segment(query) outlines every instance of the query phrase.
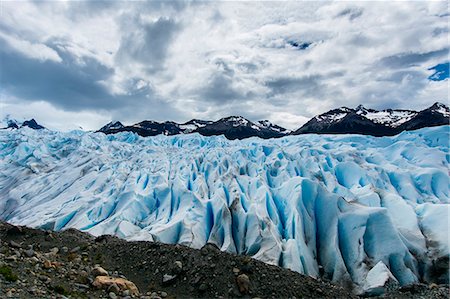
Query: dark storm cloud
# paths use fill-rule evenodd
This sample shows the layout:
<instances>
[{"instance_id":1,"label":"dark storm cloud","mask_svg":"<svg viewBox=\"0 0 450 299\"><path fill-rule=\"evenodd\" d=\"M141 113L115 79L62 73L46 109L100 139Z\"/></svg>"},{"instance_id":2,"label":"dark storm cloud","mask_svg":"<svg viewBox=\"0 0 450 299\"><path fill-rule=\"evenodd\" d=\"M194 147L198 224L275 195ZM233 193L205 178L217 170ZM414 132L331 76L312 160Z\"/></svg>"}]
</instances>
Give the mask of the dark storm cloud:
<instances>
[{"instance_id":1,"label":"dark storm cloud","mask_svg":"<svg viewBox=\"0 0 450 299\"><path fill-rule=\"evenodd\" d=\"M48 46L56 51L62 60L61 62L50 60L40 60L29 58L11 48L5 40L0 37L0 56L1 70L0 83L4 91L26 101L33 101L44 100L56 106L69 111L77 111L89 109L98 110L115 110L127 106L135 108L139 105L150 105L161 106L165 105L165 109L171 109L168 105L155 99L153 92L149 87L137 89L136 82L140 79L130 79L127 87L127 94L123 95L111 94L110 90L101 82L110 78L114 74L114 70L106 66L94 58L85 56L75 58L70 52L66 51L64 41L54 40L49 42Z\"/></svg>"},{"instance_id":2,"label":"dark storm cloud","mask_svg":"<svg viewBox=\"0 0 450 299\"><path fill-rule=\"evenodd\" d=\"M92 59L89 59L90 63L78 68L69 61L64 61L61 63L50 60L43 61L29 58L11 49L8 44L4 39L0 38L1 74L1 84L6 92L30 101L35 100L45 100L57 106L72 110L77 110L87 108L99 108L107 106L117 106L117 101L113 100L105 87L97 82L99 74L104 79L109 77L114 71L102 65L98 62L94 64Z\"/></svg>"},{"instance_id":3,"label":"dark storm cloud","mask_svg":"<svg viewBox=\"0 0 450 299\"><path fill-rule=\"evenodd\" d=\"M105 65L101 62L93 57L87 56L81 56L75 55L70 51L70 47L74 44L69 40L58 38L54 38L49 40L45 44L46 46L54 50L62 60L62 67L80 77L82 77L92 81L97 81L106 80L111 77L114 73L114 69L109 67Z\"/></svg>"},{"instance_id":4,"label":"dark storm cloud","mask_svg":"<svg viewBox=\"0 0 450 299\"><path fill-rule=\"evenodd\" d=\"M395 55L382 58L379 62L380 66L392 68L401 68L413 66L422 63L426 62L431 59L441 58L447 56L449 52L449 48L443 48L445 49L438 50L422 53L400 53Z\"/></svg>"},{"instance_id":5,"label":"dark storm cloud","mask_svg":"<svg viewBox=\"0 0 450 299\"><path fill-rule=\"evenodd\" d=\"M327 87L325 81L326 78L340 77L345 74L342 72L335 72L325 75L319 75L319 74L307 76L297 77L284 77L276 78L266 82L266 86L270 88L272 96L275 95L290 93L297 93L305 97L312 97L321 96L326 93Z\"/></svg>"},{"instance_id":6,"label":"dark storm cloud","mask_svg":"<svg viewBox=\"0 0 450 299\"><path fill-rule=\"evenodd\" d=\"M228 75L225 73L217 73L212 76L204 88L200 92L200 99L206 101L210 101L217 102L221 103L238 99L241 99L244 95L242 94L233 87L233 77Z\"/></svg>"},{"instance_id":7,"label":"dark storm cloud","mask_svg":"<svg viewBox=\"0 0 450 299\"><path fill-rule=\"evenodd\" d=\"M266 84L271 90L272 95L284 94L289 93L300 93L303 95L308 96L313 94L317 94L320 90L322 76L316 75L308 76L294 78L296 77L283 77L274 79L270 81L266 82Z\"/></svg>"},{"instance_id":8,"label":"dark storm cloud","mask_svg":"<svg viewBox=\"0 0 450 299\"><path fill-rule=\"evenodd\" d=\"M124 16L122 19L122 26L124 29L119 49L116 55L116 59L121 63L126 63L130 61L141 63L148 73L153 73L162 69L167 55L167 50L175 35L181 28L174 19L162 17L153 22L142 19L140 15L133 16Z\"/></svg>"}]
</instances>

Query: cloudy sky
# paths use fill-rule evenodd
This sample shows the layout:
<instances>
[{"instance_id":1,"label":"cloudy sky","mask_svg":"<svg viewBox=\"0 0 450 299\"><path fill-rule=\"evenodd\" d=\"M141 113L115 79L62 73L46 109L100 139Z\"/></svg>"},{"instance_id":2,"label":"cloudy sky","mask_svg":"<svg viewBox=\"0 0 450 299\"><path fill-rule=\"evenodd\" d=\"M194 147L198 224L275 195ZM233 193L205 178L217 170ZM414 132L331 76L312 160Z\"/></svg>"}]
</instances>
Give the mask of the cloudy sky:
<instances>
[{"instance_id":1,"label":"cloudy sky","mask_svg":"<svg viewBox=\"0 0 450 299\"><path fill-rule=\"evenodd\" d=\"M267 119L289 128L297 128L313 116L339 106L356 107L359 103L371 108L405 108L422 109L437 101L448 102L449 9L447 1L431 2L260 2L122 2L52 1L46 2L0 1L0 118L10 117L21 119L33 117L48 128L64 130L77 128L96 129L111 120L120 120L127 125L146 119L184 121L194 118L215 120L228 115L241 115L252 120Z\"/></svg>"}]
</instances>

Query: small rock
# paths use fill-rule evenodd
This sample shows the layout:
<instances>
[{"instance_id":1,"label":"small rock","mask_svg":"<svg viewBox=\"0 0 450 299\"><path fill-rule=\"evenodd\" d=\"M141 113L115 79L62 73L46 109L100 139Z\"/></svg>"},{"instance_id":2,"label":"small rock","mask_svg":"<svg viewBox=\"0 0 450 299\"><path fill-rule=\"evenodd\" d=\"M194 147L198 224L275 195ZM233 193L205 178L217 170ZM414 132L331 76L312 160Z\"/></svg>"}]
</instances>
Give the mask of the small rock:
<instances>
[{"instance_id":1,"label":"small rock","mask_svg":"<svg viewBox=\"0 0 450 299\"><path fill-rule=\"evenodd\" d=\"M175 261L174 263L176 267L180 270L184 269L183 268L183 265L181 261Z\"/></svg>"},{"instance_id":2,"label":"small rock","mask_svg":"<svg viewBox=\"0 0 450 299\"><path fill-rule=\"evenodd\" d=\"M109 298L112 299L117 299L117 295L113 292L110 292L109 294Z\"/></svg>"},{"instance_id":3,"label":"small rock","mask_svg":"<svg viewBox=\"0 0 450 299\"><path fill-rule=\"evenodd\" d=\"M246 294L249 292L250 286L250 281L249 277L245 274L240 274L242 275L237 276L236 280L240 293L245 294Z\"/></svg>"},{"instance_id":4,"label":"small rock","mask_svg":"<svg viewBox=\"0 0 450 299\"><path fill-rule=\"evenodd\" d=\"M78 246L76 247L74 247L71 251L70 249L70 253L75 253L79 251L80 249L80 247Z\"/></svg>"},{"instance_id":5,"label":"small rock","mask_svg":"<svg viewBox=\"0 0 450 299\"><path fill-rule=\"evenodd\" d=\"M164 274L162 280L163 284L167 283L167 284L172 282L174 279L175 281L176 275L174 275Z\"/></svg>"},{"instance_id":6,"label":"small rock","mask_svg":"<svg viewBox=\"0 0 450 299\"><path fill-rule=\"evenodd\" d=\"M116 294L119 294L120 290L121 289L117 286L118 285L114 283L112 284L108 287L108 291L113 292Z\"/></svg>"},{"instance_id":7,"label":"small rock","mask_svg":"<svg viewBox=\"0 0 450 299\"><path fill-rule=\"evenodd\" d=\"M242 265L240 270L245 273L253 273L253 271L251 265L248 263L246 263Z\"/></svg>"},{"instance_id":8,"label":"small rock","mask_svg":"<svg viewBox=\"0 0 450 299\"><path fill-rule=\"evenodd\" d=\"M34 250L30 249L26 250L24 252L27 257L33 257L35 254Z\"/></svg>"},{"instance_id":9,"label":"small rock","mask_svg":"<svg viewBox=\"0 0 450 299\"><path fill-rule=\"evenodd\" d=\"M76 283L74 283L74 287L75 286L81 289L89 289L89 286L84 284Z\"/></svg>"},{"instance_id":10,"label":"small rock","mask_svg":"<svg viewBox=\"0 0 450 299\"><path fill-rule=\"evenodd\" d=\"M208 243L204 245L201 249L202 254L204 255L208 253L209 252L220 252L220 250L216 245L211 243Z\"/></svg>"},{"instance_id":11,"label":"small rock","mask_svg":"<svg viewBox=\"0 0 450 299\"><path fill-rule=\"evenodd\" d=\"M123 297L124 295L125 297L130 295L130 291L128 290L124 290L122 293Z\"/></svg>"},{"instance_id":12,"label":"small rock","mask_svg":"<svg viewBox=\"0 0 450 299\"><path fill-rule=\"evenodd\" d=\"M11 261L16 262L17 260L17 256L13 255L14 256L10 256L6 257L7 262L8 261Z\"/></svg>"},{"instance_id":13,"label":"small rock","mask_svg":"<svg viewBox=\"0 0 450 299\"><path fill-rule=\"evenodd\" d=\"M14 248L19 248L22 246L16 242L12 240L9 242L9 245Z\"/></svg>"},{"instance_id":14,"label":"small rock","mask_svg":"<svg viewBox=\"0 0 450 299\"><path fill-rule=\"evenodd\" d=\"M161 295L162 298L166 298L168 296L167 292L162 291L160 295Z\"/></svg>"},{"instance_id":15,"label":"small rock","mask_svg":"<svg viewBox=\"0 0 450 299\"><path fill-rule=\"evenodd\" d=\"M58 254L59 250L57 247L53 247L55 248L52 248L49 252L50 255L54 255Z\"/></svg>"},{"instance_id":16,"label":"small rock","mask_svg":"<svg viewBox=\"0 0 450 299\"><path fill-rule=\"evenodd\" d=\"M80 264L82 260L81 259L80 257L77 257L73 259L73 263L76 264Z\"/></svg>"},{"instance_id":17,"label":"small rock","mask_svg":"<svg viewBox=\"0 0 450 299\"><path fill-rule=\"evenodd\" d=\"M49 260L45 260L43 264L43 266L45 269L49 269L52 268L52 264Z\"/></svg>"},{"instance_id":18,"label":"small rock","mask_svg":"<svg viewBox=\"0 0 450 299\"><path fill-rule=\"evenodd\" d=\"M108 276L108 271L107 271L103 268L100 266L95 266L92 271L92 274L95 276Z\"/></svg>"},{"instance_id":19,"label":"small rock","mask_svg":"<svg viewBox=\"0 0 450 299\"><path fill-rule=\"evenodd\" d=\"M207 284L203 283L201 285L200 283L199 290L199 291L203 292L207 290L208 288Z\"/></svg>"},{"instance_id":20,"label":"small rock","mask_svg":"<svg viewBox=\"0 0 450 299\"><path fill-rule=\"evenodd\" d=\"M68 253L68 247L65 247L65 246L61 248L61 251L64 253Z\"/></svg>"},{"instance_id":21,"label":"small rock","mask_svg":"<svg viewBox=\"0 0 450 299\"><path fill-rule=\"evenodd\" d=\"M232 270L235 275L238 275L240 271L238 268L234 267L233 270Z\"/></svg>"}]
</instances>

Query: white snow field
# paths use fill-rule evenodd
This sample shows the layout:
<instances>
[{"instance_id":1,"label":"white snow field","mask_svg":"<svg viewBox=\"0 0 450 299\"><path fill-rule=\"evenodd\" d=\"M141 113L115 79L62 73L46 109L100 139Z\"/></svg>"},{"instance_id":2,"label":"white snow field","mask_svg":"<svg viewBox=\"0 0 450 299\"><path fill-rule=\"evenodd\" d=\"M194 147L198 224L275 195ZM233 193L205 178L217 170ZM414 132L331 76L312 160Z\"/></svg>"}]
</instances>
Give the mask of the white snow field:
<instances>
[{"instance_id":1,"label":"white snow field","mask_svg":"<svg viewBox=\"0 0 450 299\"><path fill-rule=\"evenodd\" d=\"M255 138L231 141L221 136L203 137L197 134L143 138L127 132L107 136L101 133L36 131L27 128L0 131L0 219L16 224L55 230L74 228L96 235L111 234L130 240L155 240L167 243L178 243L197 248L209 242L228 252L244 254L312 276L324 275L338 283L352 285L359 291L376 288L390 277L402 285L420 281L436 280L438 262L448 263L449 250L449 125L402 133L393 137L377 137L354 135L301 135L269 140Z\"/></svg>"}]
</instances>

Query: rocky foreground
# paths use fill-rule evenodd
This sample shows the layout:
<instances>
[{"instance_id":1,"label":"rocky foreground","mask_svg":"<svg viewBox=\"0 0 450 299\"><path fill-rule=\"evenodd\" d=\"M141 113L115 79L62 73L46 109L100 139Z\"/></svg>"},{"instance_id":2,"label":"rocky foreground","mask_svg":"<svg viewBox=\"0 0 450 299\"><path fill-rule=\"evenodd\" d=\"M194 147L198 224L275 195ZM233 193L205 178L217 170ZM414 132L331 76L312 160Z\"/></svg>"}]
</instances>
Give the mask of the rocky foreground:
<instances>
[{"instance_id":1,"label":"rocky foreground","mask_svg":"<svg viewBox=\"0 0 450 299\"><path fill-rule=\"evenodd\" d=\"M357 298L350 291L325 281L315 279L243 256L238 256L222 252L210 244L199 250L177 245L170 245L151 242L129 242L110 236L95 237L72 229L61 232L53 232L15 226L0 222L0 298L169 298ZM390 290L384 297L391 298L449 298L449 285L428 285L420 284Z\"/></svg>"}]
</instances>

